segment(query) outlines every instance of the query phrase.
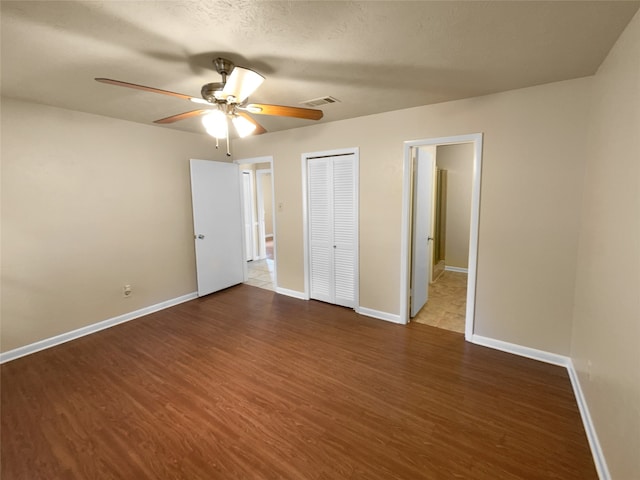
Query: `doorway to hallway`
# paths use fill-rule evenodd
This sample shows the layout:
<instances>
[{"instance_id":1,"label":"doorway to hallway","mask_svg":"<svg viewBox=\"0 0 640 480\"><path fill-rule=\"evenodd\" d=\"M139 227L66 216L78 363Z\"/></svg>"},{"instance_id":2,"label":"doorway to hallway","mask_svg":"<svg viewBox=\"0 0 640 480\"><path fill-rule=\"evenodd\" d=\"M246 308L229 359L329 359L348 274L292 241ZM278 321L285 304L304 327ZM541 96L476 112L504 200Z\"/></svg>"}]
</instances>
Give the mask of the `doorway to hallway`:
<instances>
[{"instance_id":1,"label":"doorway to hallway","mask_svg":"<svg viewBox=\"0 0 640 480\"><path fill-rule=\"evenodd\" d=\"M265 242L265 250L266 254L265 258L248 262L247 261L248 279L245 283L250 285L269 290L276 291L273 255L273 238L268 238Z\"/></svg>"},{"instance_id":2,"label":"doorway to hallway","mask_svg":"<svg viewBox=\"0 0 640 480\"><path fill-rule=\"evenodd\" d=\"M463 331L467 340L471 338L473 331L477 261L480 184L482 157L482 133L449 137L443 137L405 142L404 169L401 283L401 318L405 324L418 316L430 295L437 294L431 318L424 322L441 327L449 326L458 331ZM462 259L450 260L453 264L447 267L445 242L438 239L438 255L445 260L445 270L440 278L443 282L438 285L430 266L438 263L439 257L434 260L435 226L439 222L440 235L446 235L447 228L442 221L443 209L436 216L434 207L438 193L435 188L435 181L438 177L435 159L436 147L452 145L470 144L471 157L467 160L471 166L470 172L469 215L466 220L466 233L457 236L467 237ZM464 328L460 328L459 319L461 310L464 310ZM461 249L457 246L450 249L458 251L457 257ZM466 275L445 275L449 272ZM452 304L445 309L447 302Z\"/></svg>"},{"instance_id":3,"label":"doorway to hallway","mask_svg":"<svg viewBox=\"0 0 640 480\"><path fill-rule=\"evenodd\" d=\"M271 156L235 160L245 176L243 195L245 230L245 255L247 270L244 283L261 288L276 291L277 287L276 258L276 237L274 189L273 160Z\"/></svg>"}]
</instances>

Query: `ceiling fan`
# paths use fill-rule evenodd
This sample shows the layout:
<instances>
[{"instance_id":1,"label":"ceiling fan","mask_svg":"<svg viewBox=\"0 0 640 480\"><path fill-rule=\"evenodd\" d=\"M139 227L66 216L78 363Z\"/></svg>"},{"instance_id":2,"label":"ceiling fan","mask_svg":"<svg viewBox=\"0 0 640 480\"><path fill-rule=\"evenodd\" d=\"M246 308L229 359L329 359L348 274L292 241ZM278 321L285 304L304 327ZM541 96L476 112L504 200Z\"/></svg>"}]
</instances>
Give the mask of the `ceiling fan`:
<instances>
[{"instance_id":1,"label":"ceiling fan","mask_svg":"<svg viewBox=\"0 0 640 480\"><path fill-rule=\"evenodd\" d=\"M261 134L267 131L256 121L249 114L280 116L314 120L322 119L323 114L322 110L277 105L248 103L248 97L264 82L264 77L255 71L234 65L230 60L219 57L212 61L217 71L222 77L222 82L209 83L204 85L201 90L202 98L106 78L94 78L98 82L172 96L214 108L198 109L156 120L153 123L166 124L202 115L202 122L208 134L216 138L216 147L218 139L227 138L227 155L230 155L228 147L228 120L230 119L240 137L244 137L251 134Z\"/></svg>"}]
</instances>

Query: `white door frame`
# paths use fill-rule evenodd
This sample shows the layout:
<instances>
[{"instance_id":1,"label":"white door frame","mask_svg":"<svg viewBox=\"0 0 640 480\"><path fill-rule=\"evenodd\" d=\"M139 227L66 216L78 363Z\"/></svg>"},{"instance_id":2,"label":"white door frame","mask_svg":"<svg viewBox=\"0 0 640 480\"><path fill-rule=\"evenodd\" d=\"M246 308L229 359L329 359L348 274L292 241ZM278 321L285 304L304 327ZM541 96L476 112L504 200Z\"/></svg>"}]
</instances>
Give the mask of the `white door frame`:
<instances>
[{"instance_id":1,"label":"white door frame","mask_svg":"<svg viewBox=\"0 0 640 480\"><path fill-rule=\"evenodd\" d=\"M258 235L258 257L261 259L266 258L266 234L265 221L264 219L265 215L262 180L262 175L271 174L271 169L258 169L255 171L256 191L256 196Z\"/></svg>"},{"instance_id":2,"label":"white door frame","mask_svg":"<svg viewBox=\"0 0 640 480\"><path fill-rule=\"evenodd\" d=\"M276 194L275 187L275 174L273 166L273 156L269 155L269 156L254 157L234 160L233 163L240 165L250 164L267 163L270 165L269 169L271 173L272 203L272 211L274 214L272 219L273 239L273 269L274 287L278 289L277 272L277 251L276 247L277 239L277 224L275 212L276 212L275 205ZM245 282L248 278L246 275Z\"/></svg>"},{"instance_id":3,"label":"white door frame","mask_svg":"<svg viewBox=\"0 0 640 480\"><path fill-rule=\"evenodd\" d=\"M356 176L354 189L355 203L355 222L358 227L355 231L356 238L354 243L355 267L355 286L354 310L358 313L360 309L359 302L359 147L354 147L327 151L303 153L301 156L302 180L303 239L304 271L304 292L303 299L310 300L310 265L309 242L308 187L308 160L312 158L354 154L354 159Z\"/></svg>"},{"instance_id":4,"label":"white door frame","mask_svg":"<svg viewBox=\"0 0 640 480\"><path fill-rule=\"evenodd\" d=\"M245 230L246 232L246 224L249 223L249 228L248 235L245 235L245 242L246 246L250 246L250 258L246 260L257 260L259 257L256 245L255 231L256 223L256 218L255 205L253 200L253 196L255 191L255 175L253 170L241 170L243 189L243 216L245 216L248 208L250 219L244 218ZM245 175L248 175L249 193L245 188Z\"/></svg>"},{"instance_id":5,"label":"white door frame","mask_svg":"<svg viewBox=\"0 0 640 480\"><path fill-rule=\"evenodd\" d=\"M464 143L474 143L474 148L470 230L469 255L465 326L465 340L471 341L474 329L475 309L475 300L477 273L480 195L483 140L483 133L472 134L407 141L404 143L402 222L401 240L400 316L401 323L406 324L409 320L409 294L411 241L410 234L411 220L410 216L411 210L412 148L430 145L448 145Z\"/></svg>"}]
</instances>

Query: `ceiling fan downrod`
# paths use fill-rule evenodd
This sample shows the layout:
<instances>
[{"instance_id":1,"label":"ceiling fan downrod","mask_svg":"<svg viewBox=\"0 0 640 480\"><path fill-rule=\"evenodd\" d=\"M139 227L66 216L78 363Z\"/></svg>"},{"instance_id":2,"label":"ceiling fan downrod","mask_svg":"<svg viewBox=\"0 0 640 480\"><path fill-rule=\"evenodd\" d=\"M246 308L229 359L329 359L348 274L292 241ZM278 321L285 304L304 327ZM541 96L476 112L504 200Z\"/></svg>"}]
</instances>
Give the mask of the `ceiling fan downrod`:
<instances>
[{"instance_id":1,"label":"ceiling fan downrod","mask_svg":"<svg viewBox=\"0 0 640 480\"><path fill-rule=\"evenodd\" d=\"M227 76L231 73L235 66L230 60L222 58L223 57L219 57L212 61L217 71L222 77L223 87L225 83L226 85L226 80Z\"/></svg>"}]
</instances>

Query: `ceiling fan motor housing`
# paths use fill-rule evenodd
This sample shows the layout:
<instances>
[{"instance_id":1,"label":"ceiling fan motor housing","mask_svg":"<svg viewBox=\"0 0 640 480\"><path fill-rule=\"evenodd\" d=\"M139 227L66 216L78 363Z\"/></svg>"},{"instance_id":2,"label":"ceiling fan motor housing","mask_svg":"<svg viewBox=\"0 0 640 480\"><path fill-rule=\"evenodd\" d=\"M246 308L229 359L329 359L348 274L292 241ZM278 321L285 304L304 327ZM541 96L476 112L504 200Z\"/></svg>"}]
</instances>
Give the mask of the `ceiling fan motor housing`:
<instances>
[{"instance_id":1,"label":"ceiling fan motor housing","mask_svg":"<svg viewBox=\"0 0 640 480\"><path fill-rule=\"evenodd\" d=\"M201 92L202 97L206 100L211 103L217 103L218 99L215 94L217 92L222 92L225 84L224 82L216 82L210 83L203 85Z\"/></svg>"}]
</instances>

